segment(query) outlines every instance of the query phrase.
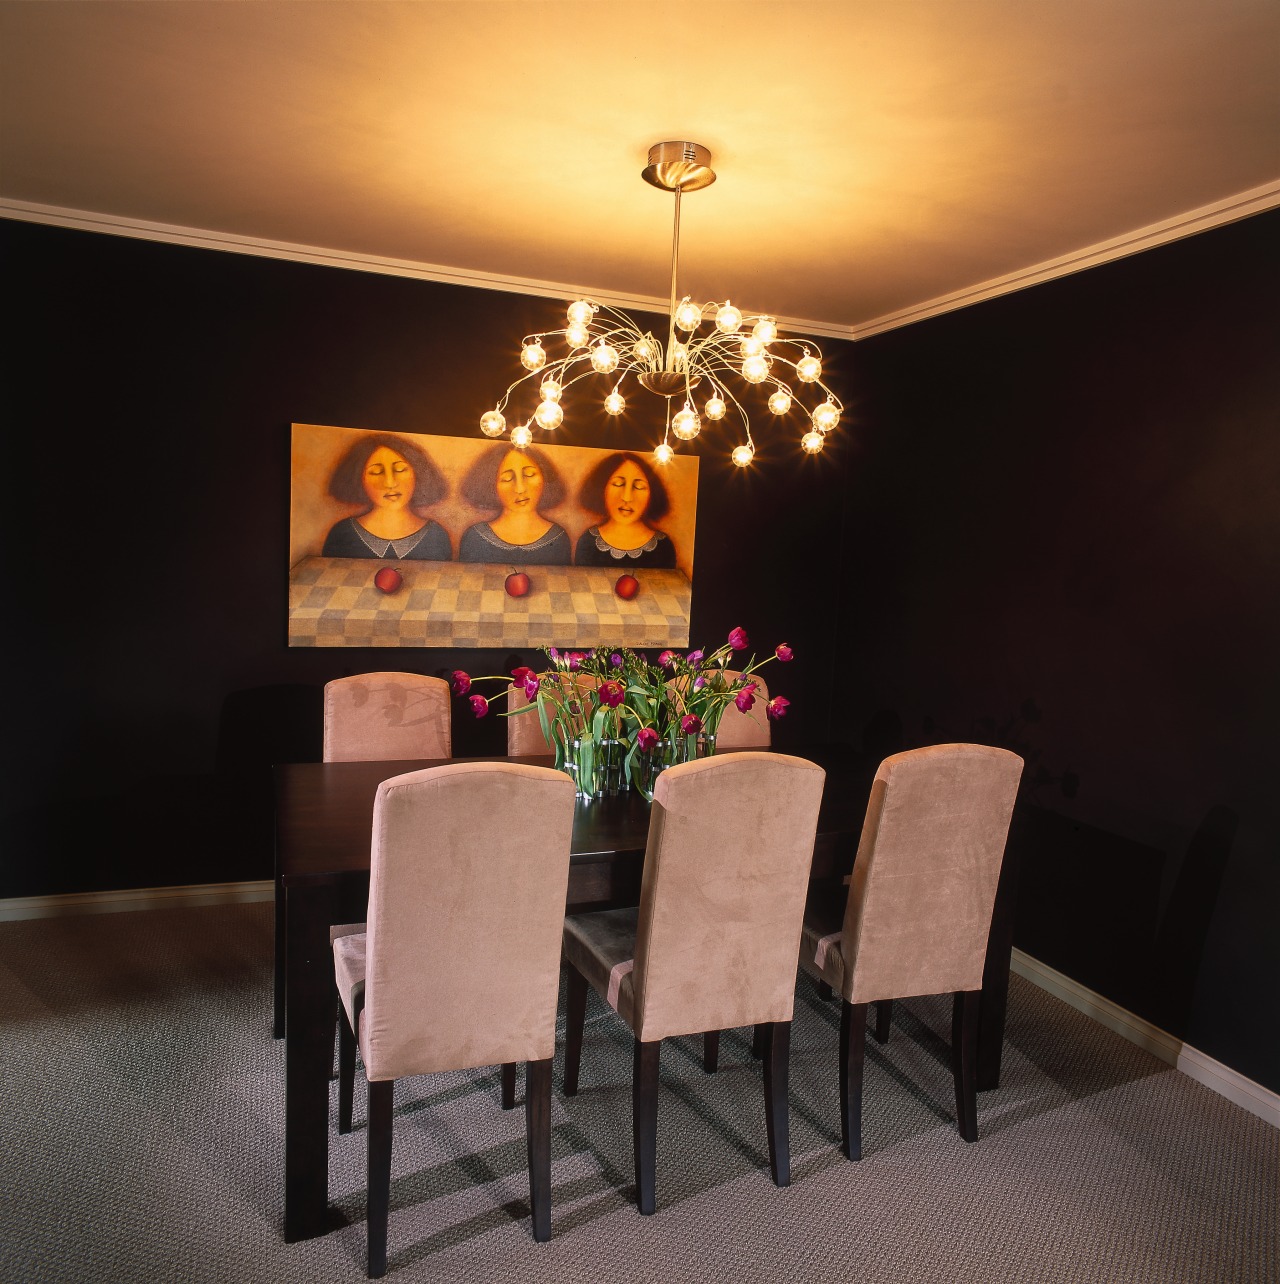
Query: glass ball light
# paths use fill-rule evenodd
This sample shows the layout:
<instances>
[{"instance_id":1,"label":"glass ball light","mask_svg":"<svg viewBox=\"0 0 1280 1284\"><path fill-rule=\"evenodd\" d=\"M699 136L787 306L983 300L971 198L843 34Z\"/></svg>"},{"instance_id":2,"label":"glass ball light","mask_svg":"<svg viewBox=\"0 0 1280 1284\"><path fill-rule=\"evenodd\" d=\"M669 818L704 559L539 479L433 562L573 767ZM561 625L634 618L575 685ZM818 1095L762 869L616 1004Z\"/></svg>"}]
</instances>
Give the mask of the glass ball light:
<instances>
[{"instance_id":1,"label":"glass ball light","mask_svg":"<svg viewBox=\"0 0 1280 1284\"><path fill-rule=\"evenodd\" d=\"M739 330L743 319L741 311L727 301L716 313L715 323L718 329L725 334L732 334Z\"/></svg>"},{"instance_id":2,"label":"glass ball light","mask_svg":"<svg viewBox=\"0 0 1280 1284\"><path fill-rule=\"evenodd\" d=\"M764 343L756 337L747 337L742 339L740 346L740 354L744 357L750 357L764 354Z\"/></svg>"},{"instance_id":3,"label":"glass ball light","mask_svg":"<svg viewBox=\"0 0 1280 1284\"><path fill-rule=\"evenodd\" d=\"M559 382L552 377L548 376L542 382L540 386L540 394L544 401L557 402L562 398L562 388Z\"/></svg>"},{"instance_id":4,"label":"glass ball light","mask_svg":"<svg viewBox=\"0 0 1280 1284\"><path fill-rule=\"evenodd\" d=\"M567 318L570 325L588 325L594 314L594 309L590 303L585 300L579 300L570 304L567 313Z\"/></svg>"},{"instance_id":5,"label":"glass ball light","mask_svg":"<svg viewBox=\"0 0 1280 1284\"><path fill-rule=\"evenodd\" d=\"M770 363L765 356L758 354L746 358L742 363L741 374L747 382L755 384L761 383L768 377L770 369Z\"/></svg>"},{"instance_id":6,"label":"glass ball light","mask_svg":"<svg viewBox=\"0 0 1280 1284\"><path fill-rule=\"evenodd\" d=\"M701 310L699 306L689 300L684 300L678 307L675 314L675 322L678 328L687 331L692 331L697 329L701 321Z\"/></svg>"},{"instance_id":7,"label":"glass ball light","mask_svg":"<svg viewBox=\"0 0 1280 1284\"><path fill-rule=\"evenodd\" d=\"M789 393L782 389L778 389L769 397L768 406L770 411L776 415L785 415L791 406L792 399Z\"/></svg>"},{"instance_id":8,"label":"glass ball light","mask_svg":"<svg viewBox=\"0 0 1280 1284\"><path fill-rule=\"evenodd\" d=\"M590 362L596 373L608 374L618 367L619 355L616 349L609 345L601 342L591 351Z\"/></svg>"},{"instance_id":9,"label":"glass ball light","mask_svg":"<svg viewBox=\"0 0 1280 1284\"><path fill-rule=\"evenodd\" d=\"M667 442L661 442L654 448L653 455L656 461L661 464L666 464L670 462L674 456L674 450Z\"/></svg>"},{"instance_id":10,"label":"glass ball light","mask_svg":"<svg viewBox=\"0 0 1280 1284\"><path fill-rule=\"evenodd\" d=\"M481 417L480 426L482 433L489 437L495 438L503 435L506 429L506 421L504 415L499 411L495 409L487 412Z\"/></svg>"},{"instance_id":11,"label":"glass ball light","mask_svg":"<svg viewBox=\"0 0 1280 1284\"><path fill-rule=\"evenodd\" d=\"M549 400L545 400L538 405L534 417L539 426L545 430L552 430L558 427L563 421L563 410L557 402Z\"/></svg>"},{"instance_id":12,"label":"glass ball light","mask_svg":"<svg viewBox=\"0 0 1280 1284\"><path fill-rule=\"evenodd\" d=\"M704 406L704 412L709 420L717 421L724 418L727 408L725 401L719 395L714 395L707 400Z\"/></svg>"},{"instance_id":13,"label":"glass ball light","mask_svg":"<svg viewBox=\"0 0 1280 1284\"><path fill-rule=\"evenodd\" d=\"M813 410L811 418L814 428L824 433L834 428L839 422L839 409L832 401L828 400L819 405Z\"/></svg>"},{"instance_id":14,"label":"glass ball light","mask_svg":"<svg viewBox=\"0 0 1280 1284\"><path fill-rule=\"evenodd\" d=\"M796 370L797 376L801 381L810 383L818 380L822 373L822 367L820 359L807 353L796 363Z\"/></svg>"},{"instance_id":15,"label":"glass ball light","mask_svg":"<svg viewBox=\"0 0 1280 1284\"><path fill-rule=\"evenodd\" d=\"M546 352L539 342L534 341L524 345L521 354L521 364L529 371L536 371L542 368L546 361Z\"/></svg>"},{"instance_id":16,"label":"glass ball light","mask_svg":"<svg viewBox=\"0 0 1280 1284\"><path fill-rule=\"evenodd\" d=\"M700 421L696 412L687 405L677 413L671 419L671 429L681 440L690 440L696 437L700 430Z\"/></svg>"},{"instance_id":17,"label":"glass ball light","mask_svg":"<svg viewBox=\"0 0 1280 1284\"><path fill-rule=\"evenodd\" d=\"M761 317L753 327L752 334L763 343L767 344L777 339L777 325L770 317Z\"/></svg>"},{"instance_id":18,"label":"glass ball light","mask_svg":"<svg viewBox=\"0 0 1280 1284\"><path fill-rule=\"evenodd\" d=\"M746 467L752 462L754 455L754 448L749 444L743 444L736 447L733 451L731 457L733 463L739 467Z\"/></svg>"},{"instance_id":19,"label":"glass ball light","mask_svg":"<svg viewBox=\"0 0 1280 1284\"><path fill-rule=\"evenodd\" d=\"M655 355L655 350L651 341L645 338L641 338L633 345L632 353L637 362L648 363Z\"/></svg>"},{"instance_id":20,"label":"glass ball light","mask_svg":"<svg viewBox=\"0 0 1280 1284\"><path fill-rule=\"evenodd\" d=\"M823 434L815 430L811 430L802 436L800 445L804 451L811 454L816 454L822 450L825 442Z\"/></svg>"},{"instance_id":21,"label":"glass ball light","mask_svg":"<svg viewBox=\"0 0 1280 1284\"><path fill-rule=\"evenodd\" d=\"M614 415L618 415L622 413L625 407L625 400L621 394L615 391L607 395L604 401L604 407L607 413Z\"/></svg>"},{"instance_id":22,"label":"glass ball light","mask_svg":"<svg viewBox=\"0 0 1280 1284\"><path fill-rule=\"evenodd\" d=\"M527 448L532 443L532 433L528 425L520 425L512 429L510 437L513 446L519 449Z\"/></svg>"},{"instance_id":23,"label":"glass ball light","mask_svg":"<svg viewBox=\"0 0 1280 1284\"><path fill-rule=\"evenodd\" d=\"M585 325L575 323L568 326L565 331L565 338L571 348L581 348L587 346L589 339L589 333Z\"/></svg>"}]
</instances>

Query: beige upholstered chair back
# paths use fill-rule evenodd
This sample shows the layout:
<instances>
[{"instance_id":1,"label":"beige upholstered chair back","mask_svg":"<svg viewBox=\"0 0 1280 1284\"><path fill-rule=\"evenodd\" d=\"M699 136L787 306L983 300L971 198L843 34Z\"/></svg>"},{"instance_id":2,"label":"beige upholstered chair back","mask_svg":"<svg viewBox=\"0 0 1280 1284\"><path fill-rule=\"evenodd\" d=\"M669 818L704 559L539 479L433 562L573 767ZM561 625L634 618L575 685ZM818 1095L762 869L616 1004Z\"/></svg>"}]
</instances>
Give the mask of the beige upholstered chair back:
<instances>
[{"instance_id":1,"label":"beige upholstered chair back","mask_svg":"<svg viewBox=\"0 0 1280 1284\"><path fill-rule=\"evenodd\" d=\"M554 749L543 736L540 720L535 712L507 718L507 752L509 756L547 755L553 753ZM510 685L507 692L508 710L524 708L529 702L522 688ZM580 688L590 688L596 686L596 680L592 675L580 674L573 679Z\"/></svg>"},{"instance_id":2,"label":"beige upholstered chair back","mask_svg":"<svg viewBox=\"0 0 1280 1284\"><path fill-rule=\"evenodd\" d=\"M759 675L753 675L751 680L758 684L754 693L755 703L749 712L743 713L731 702L724 710L717 733L717 747L721 749L756 748L768 748L771 743L771 729L765 709L769 698L767 685ZM740 676L737 671L725 670L726 676L732 680Z\"/></svg>"},{"instance_id":3,"label":"beige upholstered chair back","mask_svg":"<svg viewBox=\"0 0 1280 1284\"><path fill-rule=\"evenodd\" d=\"M899 753L884 760L875 776L852 878L841 940L844 963L844 998L856 1003L980 988L994 903L1010 820L1024 761L1017 755L998 748L969 744L946 744Z\"/></svg>"},{"instance_id":4,"label":"beige upholstered chair back","mask_svg":"<svg viewBox=\"0 0 1280 1284\"><path fill-rule=\"evenodd\" d=\"M435 677L393 672L374 672L333 680L326 684L324 696L323 760L327 762L449 758L451 754L450 687L445 681Z\"/></svg>"},{"instance_id":5,"label":"beige upholstered chair back","mask_svg":"<svg viewBox=\"0 0 1280 1284\"><path fill-rule=\"evenodd\" d=\"M506 763L456 763L395 777L380 784L374 805L367 943L365 1008L360 1027L361 1052L370 1080L394 1079L402 1075L549 1058L554 1054L557 996L575 795L572 779L548 768Z\"/></svg>"},{"instance_id":6,"label":"beige upholstered chair back","mask_svg":"<svg viewBox=\"0 0 1280 1284\"><path fill-rule=\"evenodd\" d=\"M655 791L643 876L634 961L634 1031L642 1041L791 1019L802 919L825 773L806 759L746 751L676 766L661 773Z\"/></svg>"}]
</instances>

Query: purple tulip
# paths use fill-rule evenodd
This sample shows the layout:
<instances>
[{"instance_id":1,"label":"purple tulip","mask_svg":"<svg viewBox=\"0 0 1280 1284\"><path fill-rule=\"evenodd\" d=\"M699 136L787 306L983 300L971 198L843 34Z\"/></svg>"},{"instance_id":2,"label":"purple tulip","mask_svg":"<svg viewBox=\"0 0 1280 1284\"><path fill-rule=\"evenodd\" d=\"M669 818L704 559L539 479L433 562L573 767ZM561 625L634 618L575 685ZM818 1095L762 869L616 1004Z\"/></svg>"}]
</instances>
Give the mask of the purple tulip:
<instances>
[{"instance_id":1,"label":"purple tulip","mask_svg":"<svg viewBox=\"0 0 1280 1284\"><path fill-rule=\"evenodd\" d=\"M782 662L788 662L792 660L794 653L792 648L787 643L780 643L775 650L775 655L778 660Z\"/></svg>"},{"instance_id":2,"label":"purple tulip","mask_svg":"<svg viewBox=\"0 0 1280 1284\"><path fill-rule=\"evenodd\" d=\"M603 704L610 708L616 708L623 703L625 695L624 687L618 681L608 680L600 684L598 691L599 698Z\"/></svg>"},{"instance_id":3,"label":"purple tulip","mask_svg":"<svg viewBox=\"0 0 1280 1284\"><path fill-rule=\"evenodd\" d=\"M753 681L745 684L734 698L735 705L741 712L746 713L751 709L755 701L754 693L759 685Z\"/></svg>"},{"instance_id":4,"label":"purple tulip","mask_svg":"<svg viewBox=\"0 0 1280 1284\"><path fill-rule=\"evenodd\" d=\"M576 651L567 654L569 670L574 671L579 670L585 657L584 653Z\"/></svg>"},{"instance_id":5,"label":"purple tulip","mask_svg":"<svg viewBox=\"0 0 1280 1284\"><path fill-rule=\"evenodd\" d=\"M702 730L702 720L696 715L688 714L682 717L680 725L683 733L687 735L696 734Z\"/></svg>"},{"instance_id":6,"label":"purple tulip","mask_svg":"<svg viewBox=\"0 0 1280 1284\"><path fill-rule=\"evenodd\" d=\"M695 666L701 663L704 657L704 652L699 649L690 652L687 657L687 661L691 666Z\"/></svg>"},{"instance_id":7,"label":"purple tulip","mask_svg":"<svg viewBox=\"0 0 1280 1284\"><path fill-rule=\"evenodd\" d=\"M459 670L454 670L451 676L451 685L454 695L461 696L467 694L470 690L472 685L470 677L465 671Z\"/></svg>"},{"instance_id":8,"label":"purple tulip","mask_svg":"<svg viewBox=\"0 0 1280 1284\"><path fill-rule=\"evenodd\" d=\"M671 666L675 658L675 653L670 650L665 650L658 656L658 662L661 667L667 667Z\"/></svg>"},{"instance_id":9,"label":"purple tulip","mask_svg":"<svg viewBox=\"0 0 1280 1284\"><path fill-rule=\"evenodd\" d=\"M730 633L727 640L729 645L733 650L738 651L746 649L750 643L747 635L741 627L735 627Z\"/></svg>"},{"instance_id":10,"label":"purple tulip","mask_svg":"<svg viewBox=\"0 0 1280 1284\"><path fill-rule=\"evenodd\" d=\"M537 674L531 672L525 680L523 685L524 693L527 699L531 701L536 698L540 689L540 679Z\"/></svg>"},{"instance_id":11,"label":"purple tulip","mask_svg":"<svg viewBox=\"0 0 1280 1284\"><path fill-rule=\"evenodd\" d=\"M776 696L770 699L766 707L766 711L769 718L776 720L782 718L785 714L791 702L785 697L781 696Z\"/></svg>"},{"instance_id":12,"label":"purple tulip","mask_svg":"<svg viewBox=\"0 0 1280 1284\"><path fill-rule=\"evenodd\" d=\"M489 702L483 695L477 694L472 694L469 698L471 708L473 713L476 718L484 717L487 713L489 708Z\"/></svg>"},{"instance_id":13,"label":"purple tulip","mask_svg":"<svg viewBox=\"0 0 1280 1284\"><path fill-rule=\"evenodd\" d=\"M637 743L640 749L645 752L651 751L658 742L659 738L658 733L653 728L643 727L637 733Z\"/></svg>"},{"instance_id":14,"label":"purple tulip","mask_svg":"<svg viewBox=\"0 0 1280 1284\"><path fill-rule=\"evenodd\" d=\"M511 671L511 675L513 680L513 684L520 687L524 687L531 676L534 676L533 671L527 666L519 666Z\"/></svg>"},{"instance_id":15,"label":"purple tulip","mask_svg":"<svg viewBox=\"0 0 1280 1284\"><path fill-rule=\"evenodd\" d=\"M614 652L609 656L610 664L614 667L622 667L623 663L623 657L620 653Z\"/></svg>"}]
</instances>

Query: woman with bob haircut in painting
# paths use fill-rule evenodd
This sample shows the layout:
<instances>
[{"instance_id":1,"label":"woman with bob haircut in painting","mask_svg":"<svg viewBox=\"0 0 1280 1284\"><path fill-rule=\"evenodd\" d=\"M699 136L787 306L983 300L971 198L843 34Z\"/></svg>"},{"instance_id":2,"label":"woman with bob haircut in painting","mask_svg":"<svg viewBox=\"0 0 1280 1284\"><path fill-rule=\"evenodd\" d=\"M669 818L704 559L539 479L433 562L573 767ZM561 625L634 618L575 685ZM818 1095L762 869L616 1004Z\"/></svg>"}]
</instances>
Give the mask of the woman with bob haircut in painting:
<instances>
[{"instance_id":1,"label":"woman with bob haircut in painting","mask_svg":"<svg viewBox=\"0 0 1280 1284\"><path fill-rule=\"evenodd\" d=\"M422 513L446 494L447 486L441 472L417 444L390 434L373 434L359 438L346 452L331 476L327 493L343 503L365 505L365 512L339 521L329 531L322 550L322 556L356 558L446 561L453 559L449 533Z\"/></svg>"},{"instance_id":2,"label":"woman with bob haircut in painting","mask_svg":"<svg viewBox=\"0 0 1280 1284\"><path fill-rule=\"evenodd\" d=\"M617 451L603 460L586 478L579 493L579 504L585 509L604 515L606 520L588 529L578 540L574 564L590 566L624 566L628 568L674 568L676 564L674 545L669 537L648 523L669 513L670 503L665 485L651 466L638 454Z\"/></svg>"},{"instance_id":3,"label":"woman with bob haircut in painting","mask_svg":"<svg viewBox=\"0 0 1280 1284\"><path fill-rule=\"evenodd\" d=\"M544 517L539 510L543 505L551 509L563 501L565 488L556 468L542 452L532 448L519 449L500 443L483 453L468 471L461 487L461 496L479 510L498 510L494 518L471 525L461 536L459 562L516 563L522 565L554 565L570 563L571 544L565 529Z\"/></svg>"}]
</instances>

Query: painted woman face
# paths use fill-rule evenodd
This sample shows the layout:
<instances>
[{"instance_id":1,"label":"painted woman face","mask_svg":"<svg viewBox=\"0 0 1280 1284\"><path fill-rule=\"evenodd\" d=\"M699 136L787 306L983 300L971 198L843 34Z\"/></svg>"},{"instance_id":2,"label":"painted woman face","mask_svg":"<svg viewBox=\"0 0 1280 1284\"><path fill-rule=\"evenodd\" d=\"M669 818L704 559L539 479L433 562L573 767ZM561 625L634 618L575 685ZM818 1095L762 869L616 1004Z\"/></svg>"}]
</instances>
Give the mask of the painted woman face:
<instances>
[{"instance_id":1,"label":"painted woman face","mask_svg":"<svg viewBox=\"0 0 1280 1284\"><path fill-rule=\"evenodd\" d=\"M604 488L605 505L610 519L614 522L623 524L641 521L649 505L651 493L647 479L638 465L633 460L625 460L610 476Z\"/></svg>"},{"instance_id":2,"label":"painted woman face","mask_svg":"<svg viewBox=\"0 0 1280 1284\"><path fill-rule=\"evenodd\" d=\"M538 508L544 488L544 477L537 464L527 454L511 449L503 459L498 472L496 486L498 499L506 513L521 514L535 512Z\"/></svg>"},{"instance_id":3,"label":"painted woman face","mask_svg":"<svg viewBox=\"0 0 1280 1284\"><path fill-rule=\"evenodd\" d=\"M413 468L403 456L386 446L379 446L371 454L365 466L362 480L365 492L369 499L377 508L402 509L412 498L416 488L416 476Z\"/></svg>"}]
</instances>

